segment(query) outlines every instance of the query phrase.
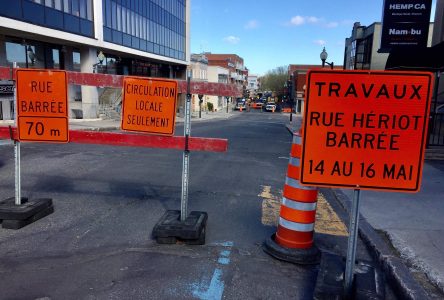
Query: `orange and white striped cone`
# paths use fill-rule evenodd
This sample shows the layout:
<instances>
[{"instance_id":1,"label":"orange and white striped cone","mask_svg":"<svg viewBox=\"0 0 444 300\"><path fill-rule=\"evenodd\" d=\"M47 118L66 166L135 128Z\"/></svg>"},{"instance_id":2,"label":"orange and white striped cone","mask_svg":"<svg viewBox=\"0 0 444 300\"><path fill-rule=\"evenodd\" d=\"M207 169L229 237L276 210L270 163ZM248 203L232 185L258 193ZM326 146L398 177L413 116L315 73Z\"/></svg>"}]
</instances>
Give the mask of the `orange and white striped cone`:
<instances>
[{"instance_id":1,"label":"orange and white striped cone","mask_svg":"<svg viewBox=\"0 0 444 300\"><path fill-rule=\"evenodd\" d=\"M319 262L320 256L320 252L313 242L317 200L317 188L299 185L299 174L302 139L301 134L295 133L293 136L293 140L289 163L283 193L283 197L281 205L278 226L276 234L267 239L264 244L264 250L271 255L279 259L300 264L315 264Z\"/></svg>"}]
</instances>

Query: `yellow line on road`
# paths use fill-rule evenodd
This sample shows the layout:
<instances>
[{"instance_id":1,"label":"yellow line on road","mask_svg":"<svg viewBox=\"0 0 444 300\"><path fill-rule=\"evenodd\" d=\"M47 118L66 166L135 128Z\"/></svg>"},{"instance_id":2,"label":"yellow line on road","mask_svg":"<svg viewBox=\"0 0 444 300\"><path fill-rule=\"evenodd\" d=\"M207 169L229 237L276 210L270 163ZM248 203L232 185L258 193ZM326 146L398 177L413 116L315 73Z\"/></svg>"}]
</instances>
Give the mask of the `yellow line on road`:
<instances>
[{"instance_id":1,"label":"yellow line on road","mask_svg":"<svg viewBox=\"0 0 444 300\"><path fill-rule=\"evenodd\" d=\"M322 193L318 193L317 204L316 218L315 227L315 232L333 235L342 236L348 236L347 229L345 225L338 216L327 201Z\"/></svg>"},{"instance_id":2,"label":"yellow line on road","mask_svg":"<svg viewBox=\"0 0 444 300\"><path fill-rule=\"evenodd\" d=\"M321 193L318 193L317 204L315 228L315 232L320 233L339 236L348 236L347 228ZM270 186L261 186L262 189L258 196L262 198L262 212L261 221L263 225L272 226L277 226L279 216L282 194L282 190L277 190L273 194Z\"/></svg>"},{"instance_id":3,"label":"yellow line on road","mask_svg":"<svg viewBox=\"0 0 444 300\"><path fill-rule=\"evenodd\" d=\"M263 198L262 205L262 216L261 220L262 224L270 226L276 226L278 221L282 191L277 191L278 196L271 193L271 186L262 186L262 191L258 196Z\"/></svg>"}]
</instances>

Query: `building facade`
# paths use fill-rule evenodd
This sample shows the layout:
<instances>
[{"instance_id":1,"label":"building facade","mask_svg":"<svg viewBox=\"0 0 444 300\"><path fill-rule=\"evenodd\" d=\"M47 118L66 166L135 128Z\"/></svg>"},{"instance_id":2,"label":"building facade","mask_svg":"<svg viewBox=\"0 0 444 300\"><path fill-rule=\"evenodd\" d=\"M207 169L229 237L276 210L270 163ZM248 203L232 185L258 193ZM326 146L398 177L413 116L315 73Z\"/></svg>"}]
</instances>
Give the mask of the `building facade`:
<instances>
[{"instance_id":1,"label":"building facade","mask_svg":"<svg viewBox=\"0 0 444 300\"><path fill-rule=\"evenodd\" d=\"M362 26L359 22L355 22L353 27L351 36L345 40L344 65L344 69L349 70L384 70L389 54L390 53L382 53L377 51L380 49L382 24L380 22L376 22L368 26ZM428 47L431 46L433 27L433 23L431 23L429 28Z\"/></svg>"},{"instance_id":2,"label":"building facade","mask_svg":"<svg viewBox=\"0 0 444 300\"><path fill-rule=\"evenodd\" d=\"M303 113L303 106L306 89L306 78L307 74L310 69L318 69L322 68L321 61L319 65L310 65L296 64L292 64L288 66L289 90L289 97L295 107L295 111L298 113ZM334 65L334 70L342 70L344 66L340 65ZM324 68L329 68L328 66Z\"/></svg>"},{"instance_id":3,"label":"building facade","mask_svg":"<svg viewBox=\"0 0 444 300\"><path fill-rule=\"evenodd\" d=\"M246 79L248 74L248 70L244 64L244 59L235 54L219 54L205 53L206 57L208 58L208 62L209 66L219 66L225 68L229 70L229 83L235 84L246 88Z\"/></svg>"},{"instance_id":4,"label":"building facade","mask_svg":"<svg viewBox=\"0 0 444 300\"><path fill-rule=\"evenodd\" d=\"M190 65L191 73L191 78L193 81L208 82L208 60L204 54L191 54L191 61ZM208 96L203 95L202 102L200 104L199 94L192 94L191 113L195 116L201 110L205 110L206 104L205 98Z\"/></svg>"},{"instance_id":5,"label":"building facade","mask_svg":"<svg viewBox=\"0 0 444 300\"><path fill-rule=\"evenodd\" d=\"M255 97L257 92L259 89L259 82L258 77L257 75L249 74L247 77L247 88L246 88L249 95L249 97Z\"/></svg>"},{"instance_id":6,"label":"building facade","mask_svg":"<svg viewBox=\"0 0 444 300\"><path fill-rule=\"evenodd\" d=\"M209 66L208 69L208 81L210 82L225 83L229 83L230 79L229 78L229 73L230 75L229 69L218 66ZM206 100L212 103L214 108L215 109L220 110L228 107L229 99L231 97L215 96L207 96Z\"/></svg>"},{"instance_id":7,"label":"building facade","mask_svg":"<svg viewBox=\"0 0 444 300\"><path fill-rule=\"evenodd\" d=\"M96 72L100 73L185 79L187 66L190 60L189 47L189 20L190 0L10 0L4 1L0 7L0 66L11 66L15 61L20 68L37 68L70 70L88 73ZM69 86L70 107L74 110L80 110L83 118L94 118L98 117L99 99L105 90L90 86ZM70 117L75 117L72 110Z\"/></svg>"}]
</instances>

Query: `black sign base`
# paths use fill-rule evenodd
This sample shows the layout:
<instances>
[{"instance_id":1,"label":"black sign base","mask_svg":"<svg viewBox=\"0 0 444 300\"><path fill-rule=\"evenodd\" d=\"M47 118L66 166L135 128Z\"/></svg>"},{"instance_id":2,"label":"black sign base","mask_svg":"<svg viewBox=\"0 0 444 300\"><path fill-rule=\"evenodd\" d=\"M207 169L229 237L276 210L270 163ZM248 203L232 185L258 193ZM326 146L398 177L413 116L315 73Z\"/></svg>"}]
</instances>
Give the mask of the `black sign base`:
<instances>
[{"instance_id":1,"label":"black sign base","mask_svg":"<svg viewBox=\"0 0 444 300\"><path fill-rule=\"evenodd\" d=\"M30 200L22 196L21 205L15 205L15 199L16 198L12 197L7 199L0 201L0 221L2 225L2 228L9 229L19 229L36 221L54 212L54 208L52 203L52 199L48 198L42 198Z\"/></svg>"},{"instance_id":2,"label":"black sign base","mask_svg":"<svg viewBox=\"0 0 444 300\"><path fill-rule=\"evenodd\" d=\"M205 239L206 223L209 215L206 212L192 211L184 221L180 221L180 210L168 210L161 218L155 226L152 233L153 238L160 244L174 244L178 242L182 242L189 245L201 245L205 244Z\"/></svg>"},{"instance_id":3,"label":"black sign base","mask_svg":"<svg viewBox=\"0 0 444 300\"><path fill-rule=\"evenodd\" d=\"M385 295L383 275L381 273L371 262L358 261L355 265L354 278L352 289L352 295L344 295L344 284L345 258L341 256L332 253L324 252L322 254L320 268L318 274L314 295L314 299L384 299Z\"/></svg>"}]
</instances>

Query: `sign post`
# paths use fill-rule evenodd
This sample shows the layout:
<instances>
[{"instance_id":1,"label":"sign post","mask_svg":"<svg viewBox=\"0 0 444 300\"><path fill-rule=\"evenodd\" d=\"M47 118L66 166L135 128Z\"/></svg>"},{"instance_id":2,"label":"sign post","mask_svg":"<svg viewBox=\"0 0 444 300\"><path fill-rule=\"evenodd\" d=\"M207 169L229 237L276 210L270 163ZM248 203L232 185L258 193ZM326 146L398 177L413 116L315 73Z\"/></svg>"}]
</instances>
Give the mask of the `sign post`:
<instances>
[{"instance_id":1,"label":"sign post","mask_svg":"<svg viewBox=\"0 0 444 300\"><path fill-rule=\"evenodd\" d=\"M208 217L208 213L201 211L191 211L188 215L188 199L189 177L189 169L190 151L189 144L191 128L191 91L190 87L191 71L187 71L187 90L185 106L184 135L183 168L182 174L181 201L180 210L168 210L161 218L155 226L152 234L158 243L165 244L172 244L176 243L178 239L190 245L200 245L205 244L206 224Z\"/></svg>"},{"instance_id":2,"label":"sign post","mask_svg":"<svg viewBox=\"0 0 444 300\"><path fill-rule=\"evenodd\" d=\"M183 154L183 165L182 182L181 205L181 211L180 218L181 222L185 221L188 215L187 206L188 208L188 197L189 175L189 161L190 157L189 144L189 138L191 130L191 94L190 89L191 71L187 71L187 90L185 108L184 136L185 138L185 148Z\"/></svg>"},{"instance_id":3,"label":"sign post","mask_svg":"<svg viewBox=\"0 0 444 300\"><path fill-rule=\"evenodd\" d=\"M352 285L359 220L360 189L405 192L418 192L420 187L430 108L433 80L433 74L427 72L375 71L337 71L311 70L307 76L307 88L300 173L300 181L301 185L355 189L350 221L349 236L344 283L345 295L350 295Z\"/></svg>"}]
</instances>

